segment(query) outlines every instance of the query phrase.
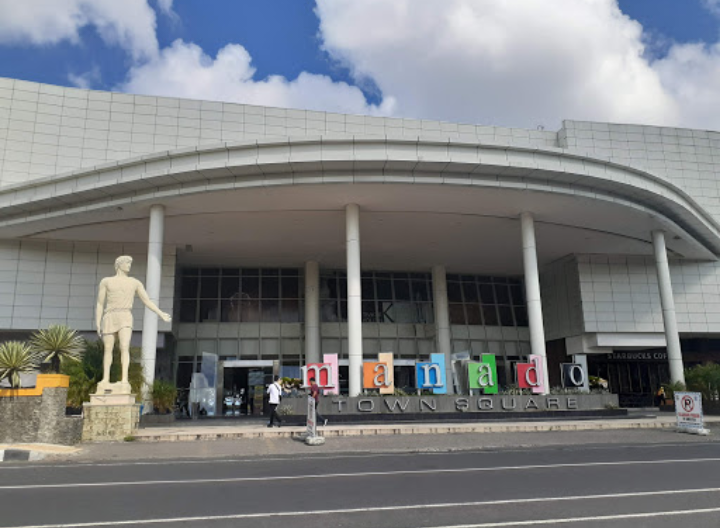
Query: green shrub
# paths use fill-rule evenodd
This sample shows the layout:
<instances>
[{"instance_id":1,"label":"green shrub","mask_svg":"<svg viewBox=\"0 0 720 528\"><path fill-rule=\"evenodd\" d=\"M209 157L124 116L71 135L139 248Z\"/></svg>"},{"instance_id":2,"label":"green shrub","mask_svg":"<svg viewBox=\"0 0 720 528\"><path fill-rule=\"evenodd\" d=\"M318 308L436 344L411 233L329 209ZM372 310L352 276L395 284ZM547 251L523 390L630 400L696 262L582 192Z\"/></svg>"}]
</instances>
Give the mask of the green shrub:
<instances>
[{"instance_id":1,"label":"green shrub","mask_svg":"<svg viewBox=\"0 0 720 528\"><path fill-rule=\"evenodd\" d=\"M77 334L77 332L64 325L51 325L45 330L38 330L31 335L29 342L30 346L34 352L43 358L43 363L50 363L50 372L55 373L60 373L61 368L61 364L71 362L81 362L85 346L83 338Z\"/></svg>"},{"instance_id":2,"label":"green shrub","mask_svg":"<svg viewBox=\"0 0 720 528\"><path fill-rule=\"evenodd\" d=\"M177 397L177 388L172 382L161 380L155 380L153 384L151 394L153 407L158 413L167 414L173 410Z\"/></svg>"},{"instance_id":3,"label":"green shrub","mask_svg":"<svg viewBox=\"0 0 720 528\"><path fill-rule=\"evenodd\" d=\"M17 341L11 341L0 344L0 382L7 377L12 388L21 388L21 381L20 374L25 373L29 373L37 369L42 358L25 343Z\"/></svg>"},{"instance_id":4,"label":"green shrub","mask_svg":"<svg viewBox=\"0 0 720 528\"><path fill-rule=\"evenodd\" d=\"M81 407L83 402L89 402L91 394L95 393L98 382L102 379L103 371L104 344L100 341L84 341L84 352L80 363L66 361L61 364L61 373L68 375L70 379L70 385L68 393L68 407ZM141 402L141 391L145 383L140 361L141 349L137 347L130 347L129 381L133 392L136 396L136 401ZM121 363L119 347L117 341L113 353L113 363L111 369L111 380L119 381L121 374Z\"/></svg>"},{"instance_id":5,"label":"green shrub","mask_svg":"<svg viewBox=\"0 0 720 528\"><path fill-rule=\"evenodd\" d=\"M701 393L704 400L711 401L718 398L720 387L720 365L716 364L706 364L696 366L685 370L685 377L688 390Z\"/></svg>"}]
</instances>

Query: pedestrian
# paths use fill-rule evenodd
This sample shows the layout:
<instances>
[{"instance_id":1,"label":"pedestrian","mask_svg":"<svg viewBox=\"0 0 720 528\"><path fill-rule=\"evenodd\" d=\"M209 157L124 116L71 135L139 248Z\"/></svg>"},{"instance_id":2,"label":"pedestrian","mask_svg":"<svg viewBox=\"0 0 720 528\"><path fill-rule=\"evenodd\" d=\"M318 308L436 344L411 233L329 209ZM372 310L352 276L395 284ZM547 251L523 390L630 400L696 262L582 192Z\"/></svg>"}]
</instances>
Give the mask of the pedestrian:
<instances>
[{"instance_id":1,"label":"pedestrian","mask_svg":"<svg viewBox=\"0 0 720 528\"><path fill-rule=\"evenodd\" d=\"M315 377L310 377L310 395L315 399L316 419L316 423L323 422L323 426L327 426L328 420L322 416L319 412L320 395L321 391L319 387L316 382Z\"/></svg>"},{"instance_id":2,"label":"pedestrian","mask_svg":"<svg viewBox=\"0 0 720 528\"><path fill-rule=\"evenodd\" d=\"M267 393L269 396L269 403L271 411L270 416L270 420L267 427L273 427L273 425L280 427L282 421L277 413L277 408L280 403L282 397L281 392L281 388L279 382L279 376L274 376L274 380L267 389ZM277 421L277 424L274 422Z\"/></svg>"},{"instance_id":3,"label":"pedestrian","mask_svg":"<svg viewBox=\"0 0 720 528\"><path fill-rule=\"evenodd\" d=\"M660 406L664 404L666 397L665 391L663 386L660 386L660 387L656 393L655 398L655 404L656 406Z\"/></svg>"}]
</instances>

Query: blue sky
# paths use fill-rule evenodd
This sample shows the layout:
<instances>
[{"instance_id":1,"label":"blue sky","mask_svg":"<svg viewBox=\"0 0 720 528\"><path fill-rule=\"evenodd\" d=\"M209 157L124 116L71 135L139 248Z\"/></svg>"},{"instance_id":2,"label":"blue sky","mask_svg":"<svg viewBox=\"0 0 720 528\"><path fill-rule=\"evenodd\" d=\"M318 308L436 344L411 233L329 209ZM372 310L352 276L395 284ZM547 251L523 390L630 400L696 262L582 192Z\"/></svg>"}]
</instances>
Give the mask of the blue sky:
<instances>
[{"instance_id":1,"label":"blue sky","mask_svg":"<svg viewBox=\"0 0 720 528\"><path fill-rule=\"evenodd\" d=\"M121 14L109 6L107 13L97 6L113 0L70 0L66 3L49 0L39 0L33 11L46 11L38 23L16 0L0 0L0 76L71 86L333 110L527 126L555 126L563 118L637 121L720 128L720 117L706 114L720 84L720 1L714 0L517 0L510 10L502 0L175 0L122 0L136 10ZM217 59L220 51L227 50L227 62ZM598 73L611 63L611 72ZM263 83L273 75L277 82Z\"/></svg>"}]
</instances>

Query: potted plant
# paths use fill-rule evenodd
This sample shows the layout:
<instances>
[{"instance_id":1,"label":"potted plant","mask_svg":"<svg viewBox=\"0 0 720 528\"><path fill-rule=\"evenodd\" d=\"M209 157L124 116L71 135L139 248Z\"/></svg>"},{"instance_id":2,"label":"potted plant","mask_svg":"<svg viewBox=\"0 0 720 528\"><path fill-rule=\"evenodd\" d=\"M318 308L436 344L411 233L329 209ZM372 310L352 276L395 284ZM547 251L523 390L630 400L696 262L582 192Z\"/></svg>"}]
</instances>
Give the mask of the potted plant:
<instances>
[{"instance_id":1,"label":"potted plant","mask_svg":"<svg viewBox=\"0 0 720 528\"><path fill-rule=\"evenodd\" d=\"M60 374L61 363L70 361L79 362L82 360L85 344L83 338L77 334L77 332L64 325L51 325L45 330L39 330L32 334L29 341L31 349L37 354L43 358L43 363L49 364L49 372L52 374Z\"/></svg>"},{"instance_id":2,"label":"potted plant","mask_svg":"<svg viewBox=\"0 0 720 528\"><path fill-rule=\"evenodd\" d=\"M17 341L11 341L0 344L0 381L7 378L12 389L19 389L22 385L20 374L33 372L37 369L42 358L25 343Z\"/></svg>"},{"instance_id":3,"label":"potted plant","mask_svg":"<svg viewBox=\"0 0 720 528\"><path fill-rule=\"evenodd\" d=\"M152 387L151 394L153 407L158 414L170 414L174 408L177 397L177 388L173 383L163 380L155 380Z\"/></svg>"}]
</instances>

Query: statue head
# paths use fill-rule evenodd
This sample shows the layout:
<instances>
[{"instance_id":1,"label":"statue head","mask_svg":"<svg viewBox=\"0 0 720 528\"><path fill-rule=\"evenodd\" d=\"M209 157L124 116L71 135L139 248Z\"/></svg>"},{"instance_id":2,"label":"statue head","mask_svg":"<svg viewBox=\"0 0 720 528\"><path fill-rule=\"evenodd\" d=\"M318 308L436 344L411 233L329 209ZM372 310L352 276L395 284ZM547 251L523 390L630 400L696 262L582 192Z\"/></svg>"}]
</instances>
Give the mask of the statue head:
<instances>
[{"instance_id":1,"label":"statue head","mask_svg":"<svg viewBox=\"0 0 720 528\"><path fill-rule=\"evenodd\" d=\"M129 272L133 259L129 256L121 256L116 259L115 264L115 269L116 271L120 269L125 272Z\"/></svg>"}]
</instances>

